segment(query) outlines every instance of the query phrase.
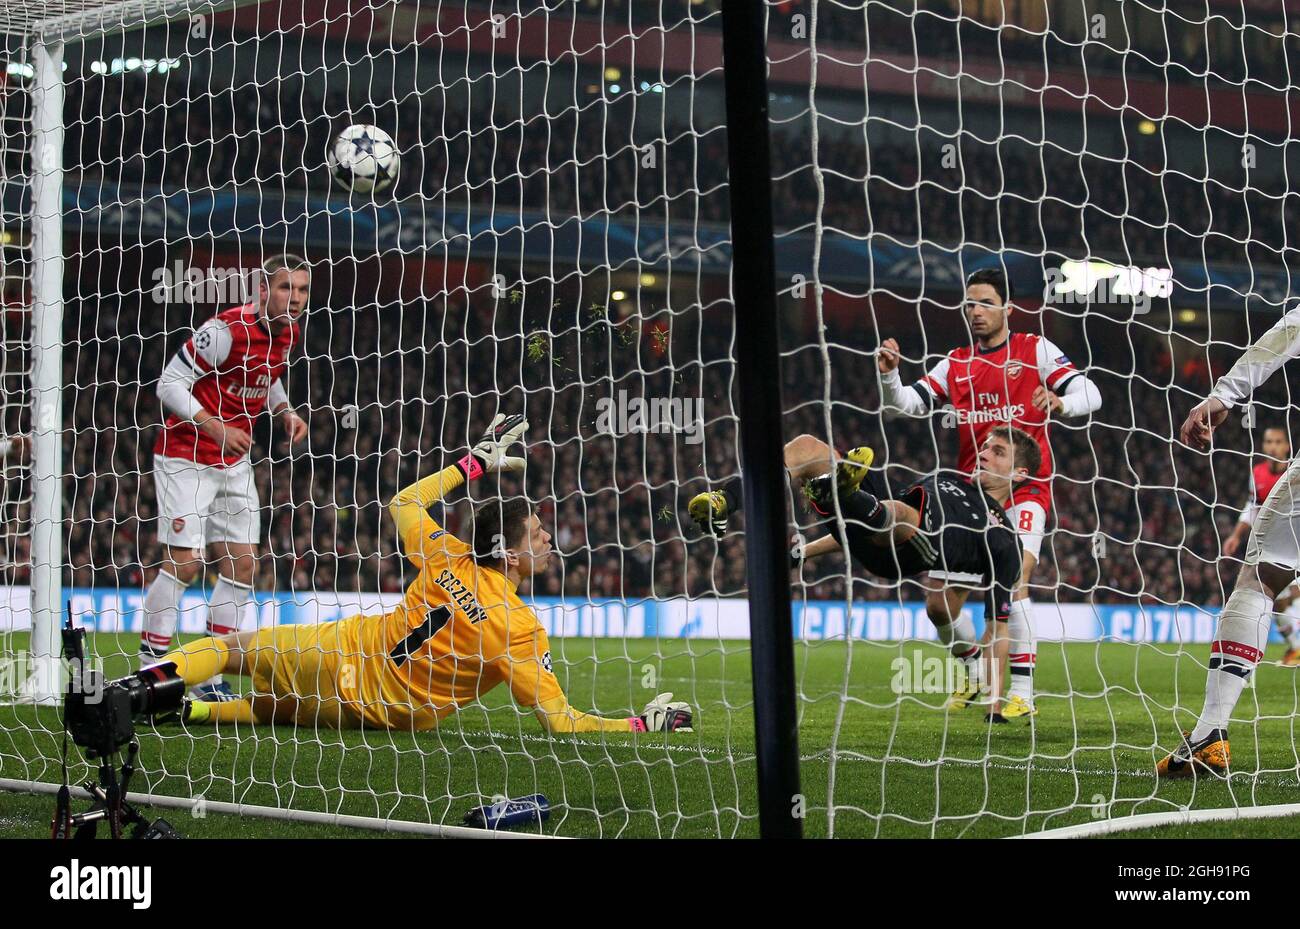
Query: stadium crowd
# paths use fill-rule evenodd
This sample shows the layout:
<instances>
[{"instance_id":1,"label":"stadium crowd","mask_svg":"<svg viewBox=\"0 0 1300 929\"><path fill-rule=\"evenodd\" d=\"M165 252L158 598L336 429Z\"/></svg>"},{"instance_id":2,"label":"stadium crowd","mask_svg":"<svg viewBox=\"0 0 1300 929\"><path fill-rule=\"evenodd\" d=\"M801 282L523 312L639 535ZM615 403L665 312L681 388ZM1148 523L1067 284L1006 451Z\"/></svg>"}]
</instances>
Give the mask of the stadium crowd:
<instances>
[{"instance_id":1,"label":"stadium crowd","mask_svg":"<svg viewBox=\"0 0 1300 929\"><path fill-rule=\"evenodd\" d=\"M73 173L87 179L105 178L130 190L160 185L172 189L255 188L290 199L330 189L323 156L333 133L348 122L372 123L393 133L402 156L402 173L392 195L412 208L472 202L505 214L517 209L640 220L668 219L686 225L727 221L725 128L710 108L695 109L692 83L665 81L660 93L633 92L630 74L622 94L612 94L597 68L557 61L550 74L551 100L466 90L473 79L428 83L426 64L395 70L389 89L373 90L374 75L319 85L295 76L232 87L198 70L84 76L68 84L67 160ZM1163 265L1175 259L1279 267L1286 261L1295 201L1285 170L1264 163L1277 146L1258 138L1259 163L1245 166L1239 143L1213 132L1185 146L1179 119L1167 120L1168 136L1138 136L1119 112L1087 119L1049 111L1037 129L989 128L973 119L963 131L948 133L932 128L952 121L946 112L929 119L884 114L861 125L846 123L842 106L854 99L819 89L815 148L808 113L774 127L775 216L781 229L823 228L851 236L878 235L904 243L960 241ZM848 15L834 3L819 6L824 14ZM1196 72L1171 67L1169 76ZM963 52L978 59L979 44Z\"/></svg>"},{"instance_id":2,"label":"stadium crowd","mask_svg":"<svg viewBox=\"0 0 1300 929\"><path fill-rule=\"evenodd\" d=\"M536 593L576 599L735 595L745 588L743 536L704 538L683 514L690 495L737 473L735 372L730 360L731 322L718 308L670 307L619 318L591 295L539 283L493 306L486 297L457 294L392 304L337 308L325 297L307 319L304 347L288 378L289 392L310 424L310 439L294 449L267 421L259 427L254 455L266 543L259 585L287 590L396 591L409 577L383 504L402 485L462 454L496 407L525 410L531 422L526 486L506 477L502 492L525 492L538 503L563 563L537 582ZM1035 581L1043 600L1219 604L1236 564L1218 557L1247 493L1251 432L1225 427L1213 465L1170 442L1184 412L1232 357L1230 348L1215 346L1209 363L1174 365L1165 337L1130 342L1115 325L1070 348L1104 392L1106 404L1090 423L1063 422L1054 427L1056 519ZM151 307L120 297L114 312L87 301L69 319L68 420L77 424L66 440L69 584L140 588L158 559L150 451L160 418L153 380L183 334L163 332ZM832 397L830 418L835 445L873 444L895 486L956 460L956 436L941 414L927 420L883 419L874 382L874 328L829 323L826 359L819 344L786 332L784 433L827 432L823 389ZM701 398L702 430L683 419L675 431L611 435L600 420L603 399L617 407L622 398ZM839 598L847 594L844 562L830 558L803 574L808 597ZM854 572L854 599L872 600L914 595ZM916 332L894 332L912 359L949 348ZM1287 386L1281 382L1259 398L1263 425L1272 406L1282 424ZM449 506L445 521L454 532L468 529L468 505ZM809 514L791 494L800 525L810 527Z\"/></svg>"},{"instance_id":3,"label":"stadium crowd","mask_svg":"<svg viewBox=\"0 0 1300 929\"><path fill-rule=\"evenodd\" d=\"M769 5L769 36L791 35L795 17L802 15L806 33L815 36L820 47L869 49L872 54L906 56L915 50L930 61L985 61L1083 70L1093 73L1123 70L1129 79L1203 83L1207 74L1237 85L1247 80L1285 88L1296 70L1287 65L1300 55L1300 37L1286 25L1283 9L1225 3L1180 10L1178 15L1161 17L1161 9L1142 5L1094 4L1085 7L1067 0L874 0L863 4L838 0L778 0ZM721 0L664 0L651 4L625 0L582 0L576 7L587 14L637 26L661 25L668 30L688 21L698 28L720 28ZM523 15L544 8L543 0L520 4ZM1100 35L1095 17L1099 12L1106 20Z\"/></svg>"}]
</instances>

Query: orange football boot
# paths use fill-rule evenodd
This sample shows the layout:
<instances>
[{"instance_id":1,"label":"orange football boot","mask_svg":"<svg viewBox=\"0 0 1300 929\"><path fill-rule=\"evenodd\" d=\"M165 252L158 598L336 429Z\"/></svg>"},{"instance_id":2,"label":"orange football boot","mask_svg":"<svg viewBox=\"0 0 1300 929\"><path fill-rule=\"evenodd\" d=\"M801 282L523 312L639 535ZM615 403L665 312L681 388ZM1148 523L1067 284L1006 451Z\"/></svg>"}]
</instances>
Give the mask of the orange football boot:
<instances>
[{"instance_id":1,"label":"orange football boot","mask_svg":"<svg viewBox=\"0 0 1300 929\"><path fill-rule=\"evenodd\" d=\"M1157 763L1156 771L1159 778L1184 778L1206 773L1219 777L1227 777L1230 761L1230 751L1226 730L1213 730L1209 735L1195 744L1190 743L1190 732L1183 732L1183 746Z\"/></svg>"}]
</instances>

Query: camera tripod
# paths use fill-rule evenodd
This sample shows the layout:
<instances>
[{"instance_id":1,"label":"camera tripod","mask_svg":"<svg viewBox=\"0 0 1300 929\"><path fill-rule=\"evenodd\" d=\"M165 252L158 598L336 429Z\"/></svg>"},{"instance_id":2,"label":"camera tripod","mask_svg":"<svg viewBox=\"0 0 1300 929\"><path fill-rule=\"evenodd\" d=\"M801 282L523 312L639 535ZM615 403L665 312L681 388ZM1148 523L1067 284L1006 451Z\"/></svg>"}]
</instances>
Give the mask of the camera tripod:
<instances>
[{"instance_id":1,"label":"camera tripod","mask_svg":"<svg viewBox=\"0 0 1300 929\"><path fill-rule=\"evenodd\" d=\"M88 669L85 663L85 629L74 628L70 610L63 633L63 653L74 671L65 695L63 721L62 784L57 794L55 813L51 825L51 838L94 839L101 821L107 822L112 839L121 838L125 827L131 827L132 838L180 838L173 827L162 818L150 823L126 798L139 750L130 711L129 694L124 694L114 685L105 685L99 672ZM67 759L69 738L84 749L86 757L98 759L98 781L89 781L85 785L93 800L92 808L82 813L72 814ZM124 747L126 751L119 776L115 758Z\"/></svg>"},{"instance_id":2,"label":"camera tripod","mask_svg":"<svg viewBox=\"0 0 1300 929\"><path fill-rule=\"evenodd\" d=\"M160 818L150 823L126 798L128 786L135 769L135 761L139 748L138 741L132 739L122 765L120 780L111 755L101 755L98 772L98 782L90 781L84 785L94 801L90 809L82 813L72 814L70 790L66 782L58 791L51 835L55 839L73 838L80 839L92 839L96 837L99 822L103 821L108 823L111 838L121 838L124 828L131 827L131 837L151 839L176 838L181 837L166 820Z\"/></svg>"}]
</instances>

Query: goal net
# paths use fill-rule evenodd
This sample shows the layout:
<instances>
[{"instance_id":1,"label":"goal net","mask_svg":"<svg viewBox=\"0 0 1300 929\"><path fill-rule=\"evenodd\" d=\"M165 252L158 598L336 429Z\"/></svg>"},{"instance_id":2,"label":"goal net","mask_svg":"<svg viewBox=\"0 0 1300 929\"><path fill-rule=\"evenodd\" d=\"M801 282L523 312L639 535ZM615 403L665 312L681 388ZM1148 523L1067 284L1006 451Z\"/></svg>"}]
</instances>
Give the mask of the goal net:
<instances>
[{"instance_id":1,"label":"goal net","mask_svg":"<svg viewBox=\"0 0 1300 929\"><path fill-rule=\"evenodd\" d=\"M471 503L500 495L531 500L556 550L550 567L519 590L548 634L555 677L575 710L627 718L665 691L694 709L693 733L550 735L504 685L483 692L428 732L276 722L142 726L137 790L188 804L182 834L248 834L218 814L240 804L295 819L338 815L445 831L478 805L542 793L552 808L542 833L564 836L749 836L758 830L743 516L717 541L690 523L687 501L740 475L734 338L746 308L732 308L720 3L711 1L301 3L234 7L69 4L59 30L12 39L4 90L5 152L3 427L35 443L59 431L61 497L56 551L31 555L33 482L20 455L6 458L0 646L11 691L35 645L29 574L54 556L59 595L110 679L138 668L148 592L164 562L154 448L164 417L157 382L180 346L212 315L253 300L263 261L289 252L311 262L311 297L282 382L308 433L292 443L281 419L257 418L251 454L258 532L254 594L237 614L240 631L385 614L415 577L386 506L397 490L462 458L498 411L528 416L527 469L458 491L432 514L452 534L469 539ZM1270 425L1290 435L1290 373L1280 374L1220 431L1210 458L1177 443L1181 418L1246 346L1278 317L1287 295L1289 10L1219 2L1187 15L1131 3L786 0L767 4L773 183L784 396L783 437L809 433L839 449L874 448L873 485L896 492L938 470L957 476L962 411L907 417L884 407L874 351L884 338L899 341L905 385L975 338L964 309L964 278L982 267L1002 270L1014 291L1011 331L1047 337L1103 398L1099 410L1050 418L1051 506L1031 589L1033 643L1017 640L999 665L1000 691L1026 693L1036 715L989 723L986 706L944 711L959 678L927 615L922 584L881 580L834 552L792 574L802 792L789 801L809 836L1003 836L1159 811L1285 803L1300 774L1292 727L1298 691L1275 640L1233 718L1234 777L1159 785L1153 768L1199 713L1215 620L1245 553L1224 557ZM35 44L61 55L62 419L60 431L31 422L31 206ZM37 790L59 780L61 725L55 707L0 706L0 781ZM370 199L340 188L325 161L330 141L349 125L375 126L395 139L401 167L395 186ZM146 641L161 651L208 635L221 577L214 550L179 598L177 631ZM792 533L825 534L791 484ZM236 696L255 694L253 679L224 676ZM983 630L980 594L963 611Z\"/></svg>"},{"instance_id":2,"label":"goal net","mask_svg":"<svg viewBox=\"0 0 1300 929\"><path fill-rule=\"evenodd\" d=\"M1296 39L1287 8L1210 3L1190 13L1132 3L902 2L773 6L768 55L809 80L774 105L778 217L805 250L781 272L807 276L784 362L789 389L785 435L811 431L841 449L869 443L895 491L931 473L960 471L960 443L990 421L1021 426L1036 420L1031 393L1017 377L1065 389L1064 364L1097 386L1101 408L1054 412L1045 429L1052 456L1051 512L1029 587L1034 638L1012 632L999 690L1026 695L1038 715L988 722L989 706L943 709L960 680L926 613L924 592L916 583L887 584L837 563L804 577L801 619L802 751L822 764L827 830L837 835L994 836L1093 824L1129 814L1288 803L1300 772L1293 733L1298 689L1277 630L1232 719L1233 776L1159 784L1154 769L1200 714L1215 622L1247 548L1227 544L1252 493L1251 469L1266 462L1266 429L1277 429L1277 471L1290 455L1292 372L1279 373L1217 432L1212 455L1194 453L1177 439L1185 415L1250 344L1277 320L1290 293L1287 219L1294 166L1282 96ZM1001 271L1012 290L1011 331L1045 337L1056 348L1042 365L1021 365L971 320L964 281L980 268ZM888 337L901 344L903 384L926 378L956 348L970 354L919 388L937 409L916 418L885 402L873 350ZM983 620L978 595L966 603Z\"/></svg>"}]
</instances>

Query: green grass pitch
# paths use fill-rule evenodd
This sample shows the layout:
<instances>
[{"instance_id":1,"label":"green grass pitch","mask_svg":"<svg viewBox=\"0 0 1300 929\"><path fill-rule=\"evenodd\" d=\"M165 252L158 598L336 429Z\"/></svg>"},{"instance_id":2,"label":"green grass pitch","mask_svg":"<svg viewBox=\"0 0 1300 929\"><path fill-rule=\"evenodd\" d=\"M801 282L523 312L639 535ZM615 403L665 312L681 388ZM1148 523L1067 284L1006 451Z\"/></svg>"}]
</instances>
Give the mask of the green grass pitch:
<instances>
[{"instance_id":1,"label":"green grass pitch","mask_svg":"<svg viewBox=\"0 0 1300 929\"><path fill-rule=\"evenodd\" d=\"M1041 643L1038 668L1039 714L1034 724L988 725L982 711L942 712L943 694L895 695L894 659L943 655L934 644L831 641L796 646L803 798L791 801L792 816L802 807L805 835L856 837L991 837L1015 835L1133 813L1285 803L1300 800L1296 721L1300 700L1299 672L1276 665L1280 651L1271 651L1240 703L1231 732L1235 774L1231 780L1157 784L1152 765L1201 708L1208 646ZM498 795L546 794L554 808L545 832L574 837L724 837L757 835L749 650L746 642L555 638L556 670L574 706L608 715L631 714L658 691L671 691L697 708L695 734L550 738L499 689L429 733L307 731L283 727L142 728L141 772L132 789L210 800L457 825L467 810ZM5 707L0 709L0 777L51 782L58 780L59 713L51 708ZM360 830L160 810L186 836L365 836ZM52 799L0 792L0 837L45 835ZM1149 834L1295 836L1300 820L1284 818L1153 830ZM137 636L98 634L89 638L110 677L129 671ZM22 636L0 640L12 652L27 646Z\"/></svg>"}]
</instances>

